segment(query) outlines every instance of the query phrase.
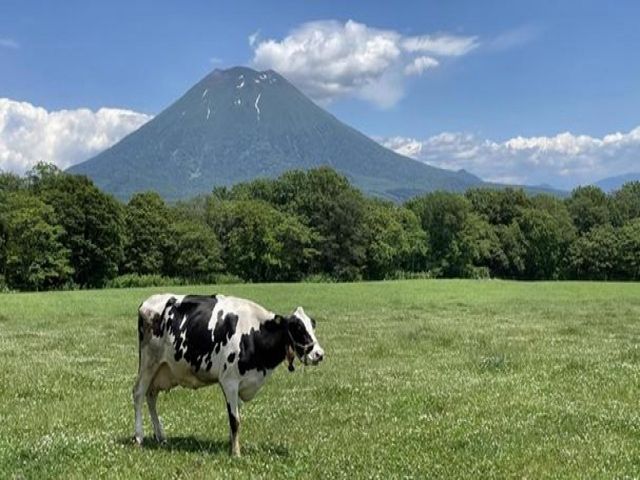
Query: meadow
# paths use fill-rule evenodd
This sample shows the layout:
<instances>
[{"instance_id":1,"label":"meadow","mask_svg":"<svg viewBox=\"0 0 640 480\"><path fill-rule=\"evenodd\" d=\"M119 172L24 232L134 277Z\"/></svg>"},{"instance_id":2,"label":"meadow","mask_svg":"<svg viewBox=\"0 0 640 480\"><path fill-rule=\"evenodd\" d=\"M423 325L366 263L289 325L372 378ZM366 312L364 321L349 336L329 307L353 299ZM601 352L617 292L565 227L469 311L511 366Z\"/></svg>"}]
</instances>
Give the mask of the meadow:
<instances>
[{"instance_id":1,"label":"meadow","mask_svg":"<svg viewBox=\"0 0 640 480\"><path fill-rule=\"evenodd\" d=\"M7 294L0 296L0 478L467 478L630 478L640 475L640 283L532 283L495 281L417 280L346 284L260 284ZM216 386L196 391L177 389L161 395L158 406L169 440L165 447L150 438L151 428L145 406L145 445L134 448L131 391L137 368L136 308L147 295L167 290L179 293L224 293L250 298L277 312L289 313L299 304L318 321L317 334L328 356L318 368L300 366L291 374L282 365L253 401L242 406L241 459L228 457L228 421L221 390Z\"/></svg>"}]
</instances>

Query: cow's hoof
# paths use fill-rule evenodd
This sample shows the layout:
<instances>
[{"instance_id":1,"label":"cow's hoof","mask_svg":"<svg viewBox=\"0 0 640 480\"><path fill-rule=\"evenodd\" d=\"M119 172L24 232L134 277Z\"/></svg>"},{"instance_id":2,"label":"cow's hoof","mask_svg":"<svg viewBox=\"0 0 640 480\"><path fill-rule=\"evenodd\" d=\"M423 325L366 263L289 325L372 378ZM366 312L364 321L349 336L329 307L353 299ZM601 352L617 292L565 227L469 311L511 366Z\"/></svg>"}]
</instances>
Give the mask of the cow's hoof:
<instances>
[{"instance_id":1,"label":"cow's hoof","mask_svg":"<svg viewBox=\"0 0 640 480\"><path fill-rule=\"evenodd\" d=\"M134 436L132 439L133 445L140 448L142 447L143 439L141 436Z\"/></svg>"}]
</instances>

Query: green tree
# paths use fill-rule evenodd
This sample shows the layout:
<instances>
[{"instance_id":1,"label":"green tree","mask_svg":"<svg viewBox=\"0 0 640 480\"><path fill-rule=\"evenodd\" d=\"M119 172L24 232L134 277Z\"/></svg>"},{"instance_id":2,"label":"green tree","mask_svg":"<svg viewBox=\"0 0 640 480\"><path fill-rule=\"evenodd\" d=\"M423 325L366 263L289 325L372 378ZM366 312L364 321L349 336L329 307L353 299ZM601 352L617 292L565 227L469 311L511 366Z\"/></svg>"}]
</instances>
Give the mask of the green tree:
<instances>
[{"instance_id":1,"label":"green tree","mask_svg":"<svg viewBox=\"0 0 640 480\"><path fill-rule=\"evenodd\" d=\"M0 217L4 230L4 277L8 285L12 288L24 290L43 290L62 286L70 280L73 270L69 263L69 252L60 241L64 230L56 223L56 216L52 208L25 190L6 194L0 204Z\"/></svg>"},{"instance_id":2,"label":"green tree","mask_svg":"<svg viewBox=\"0 0 640 480\"><path fill-rule=\"evenodd\" d=\"M627 223L619 229L620 251L620 269L626 279L631 280L640 280L640 219L634 219Z\"/></svg>"},{"instance_id":3,"label":"green tree","mask_svg":"<svg viewBox=\"0 0 640 480\"><path fill-rule=\"evenodd\" d=\"M223 268L221 246L214 232L205 224L190 220L174 220L169 227L169 235L173 241L167 242L167 250L164 256L164 262L163 273L171 277L179 277L188 279L205 281L209 279L211 275L220 272Z\"/></svg>"},{"instance_id":4,"label":"green tree","mask_svg":"<svg viewBox=\"0 0 640 480\"><path fill-rule=\"evenodd\" d=\"M503 278L509 278L516 279L524 277L526 266L527 242L518 222L514 221L507 225L498 225L496 228L496 235L498 238L502 255L496 257L496 263L492 268L493 275Z\"/></svg>"},{"instance_id":5,"label":"green tree","mask_svg":"<svg viewBox=\"0 0 640 480\"><path fill-rule=\"evenodd\" d=\"M640 217L640 182L636 181L625 183L613 196L612 202L615 215L615 223L617 226L621 226L627 222Z\"/></svg>"},{"instance_id":6,"label":"green tree","mask_svg":"<svg viewBox=\"0 0 640 480\"><path fill-rule=\"evenodd\" d=\"M231 189L222 188L214 190L214 198L242 200L252 199L265 201L279 210L296 216L304 224L313 230L314 243L313 248L319 252L310 268L312 273L326 273L340 280L353 280L361 277L364 270L366 243L367 239L364 224L365 200L360 191L351 186L346 178L327 166L307 171L294 170L285 173L276 180L259 180L235 186Z\"/></svg>"},{"instance_id":7,"label":"green tree","mask_svg":"<svg viewBox=\"0 0 640 480\"><path fill-rule=\"evenodd\" d=\"M366 205L365 212L365 229L367 236L365 273L367 278L374 279L382 279L397 271L418 271L426 268L426 257L428 246L427 235L422 229L416 216L409 210L391 203L375 200L369 200Z\"/></svg>"},{"instance_id":8,"label":"green tree","mask_svg":"<svg viewBox=\"0 0 640 480\"><path fill-rule=\"evenodd\" d=\"M317 253L312 246L314 238L313 232L294 216L279 211L265 202L256 200L222 201L213 198L209 207L211 212L209 219L223 246L223 258L229 272L248 280L257 281L283 281L298 280L308 271L308 267Z\"/></svg>"},{"instance_id":9,"label":"green tree","mask_svg":"<svg viewBox=\"0 0 640 480\"><path fill-rule=\"evenodd\" d=\"M531 198L521 189L507 188L503 189L476 188L467 190L464 197L469 200L472 210L487 222L493 225L509 225L520 216L521 210L531 206Z\"/></svg>"},{"instance_id":10,"label":"green tree","mask_svg":"<svg viewBox=\"0 0 640 480\"><path fill-rule=\"evenodd\" d=\"M570 197L565 202L574 225L580 233L588 232L591 228L604 225L609 224L611 219L609 201L605 193L599 187L593 186L581 186L573 190Z\"/></svg>"},{"instance_id":11,"label":"green tree","mask_svg":"<svg viewBox=\"0 0 640 480\"><path fill-rule=\"evenodd\" d=\"M171 213L160 196L154 192L137 193L131 198L125 209L124 220L126 232L124 248L124 264L122 270L126 273L149 274L161 274L164 266L166 253L174 248L175 238L171 235L168 227L171 222Z\"/></svg>"},{"instance_id":12,"label":"green tree","mask_svg":"<svg viewBox=\"0 0 640 480\"><path fill-rule=\"evenodd\" d=\"M407 201L406 206L416 214L420 221L423 229L429 235L430 268L435 272L447 277L464 276L468 269L469 254L464 249L463 238L467 220L471 212L471 205L465 197L454 193L438 191Z\"/></svg>"},{"instance_id":13,"label":"green tree","mask_svg":"<svg viewBox=\"0 0 640 480\"><path fill-rule=\"evenodd\" d=\"M18 191L25 187L25 183L24 179L17 175L9 172L2 172L0 175L0 194Z\"/></svg>"},{"instance_id":14,"label":"green tree","mask_svg":"<svg viewBox=\"0 0 640 480\"><path fill-rule=\"evenodd\" d=\"M584 280L607 280L619 277L621 246L619 234L611 225L596 226L572 243L569 250L569 259L572 276L577 279Z\"/></svg>"},{"instance_id":15,"label":"green tree","mask_svg":"<svg viewBox=\"0 0 640 480\"><path fill-rule=\"evenodd\" d=\"M57 220L64 230L60 240L71 253L70 259L74 272L73 279L75 283L82 286L97 287L103 286L107 281L117 275L119 265L123 259L124 230L123 209L120 203L100 190L87 177L71 175L58 171L47 169L44 175L31 173L32 188L40 198L54 209Z\"/></svg>"},{"instance_id":16,"label":"green tree","mask_svg":"<svg viewBox=\"0 0 640 480\"><path fill-rule=\"evenodd\" d=\"M24 182L22 178L11 173L4 173L0 173L0 208L5 211L9 196L12 192L16 192L20 190L24 187ZM6 261L6 250L8 238L8 228L6 215L0 215L0 288L6 284L3 273L5 271Z\"/></svg>"},{"instance_id":17,"label":"green tree","mask_svg":"<svg viewBox=\"0 0 640 480\"><path fill-rule=\"evenodd\" d=\"M553 197L542 195L534 198L532 208L524 209L518 222L526 247L526 252L524 258L525 269L524 276L530 279L557 279L562 277L566 269L568 248L575 237L575 229L565 207L561 201Z\"/></svg>"},{"instance_id":18,"label":"green tree","mask_svg":"<svg viewBox=\"0 0 640 480\"><path fill-rule=\"evenodd\" d=\"M495 227L474 212L467 216L460 238L460 243L461 255L460 262L464 264L463 276L468 277L478 277L493 276L496 272L505 267L508 261L505 254Z\"/></svg>"}]
</instances>

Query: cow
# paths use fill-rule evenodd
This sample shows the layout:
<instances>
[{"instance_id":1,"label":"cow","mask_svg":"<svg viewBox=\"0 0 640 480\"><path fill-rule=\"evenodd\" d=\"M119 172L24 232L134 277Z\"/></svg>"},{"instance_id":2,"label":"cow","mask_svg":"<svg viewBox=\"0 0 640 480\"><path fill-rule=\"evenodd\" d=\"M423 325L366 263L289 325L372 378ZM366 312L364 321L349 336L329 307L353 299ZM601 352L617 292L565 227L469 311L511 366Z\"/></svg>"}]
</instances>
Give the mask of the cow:
<instances>
[{"instance_id":1,"label":"cow","mask_svg":"<svg viewBox=\"0 0 640 480\"><path fill-rule=\"evenodd\" d=\"M166 437L156 409L158 393L180 386L196 389L216 383L220 385L226 401L230 430L230 455L240 456L239 431L240 424L239 401L250 401L272 373L286 358L289 370L293 371L296 356L304 365L316 365L323 360L325 354L315 335L315 321L306 315L301 306L288 316L277 315L249 300L221 295L204 296L190 295L158 294L150 297L140 305L138 319L139 359L138 375L133 388L133 399L135 415L135 427L134 440L138 446L143 443L142 409L145 396L157 442L166 442Z\"/></svg>"}]
</instances>

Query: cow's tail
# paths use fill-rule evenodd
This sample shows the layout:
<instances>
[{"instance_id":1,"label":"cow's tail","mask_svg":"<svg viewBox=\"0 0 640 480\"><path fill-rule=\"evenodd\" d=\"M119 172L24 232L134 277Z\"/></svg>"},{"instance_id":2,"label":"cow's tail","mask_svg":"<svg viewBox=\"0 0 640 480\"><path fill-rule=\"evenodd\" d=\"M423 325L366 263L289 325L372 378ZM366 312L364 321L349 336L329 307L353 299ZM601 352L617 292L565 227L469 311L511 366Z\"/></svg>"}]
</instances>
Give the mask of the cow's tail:
<instances>
[{"instance_id":1,"label":"cow's tail","mask_svg":"<svg viewBox=\"0 0 640 480\"><path fill-rule=\"evenodd\" d=\"M138 335L139 345L138 343L139 349L139 367L138 372L140 372L141 364L142 347L142 343L144 338L144 330L145 330L144 326L145 320L140 309L141 309L142 305L139 306L138 313Z\"/></svg>"}]
</instances>

